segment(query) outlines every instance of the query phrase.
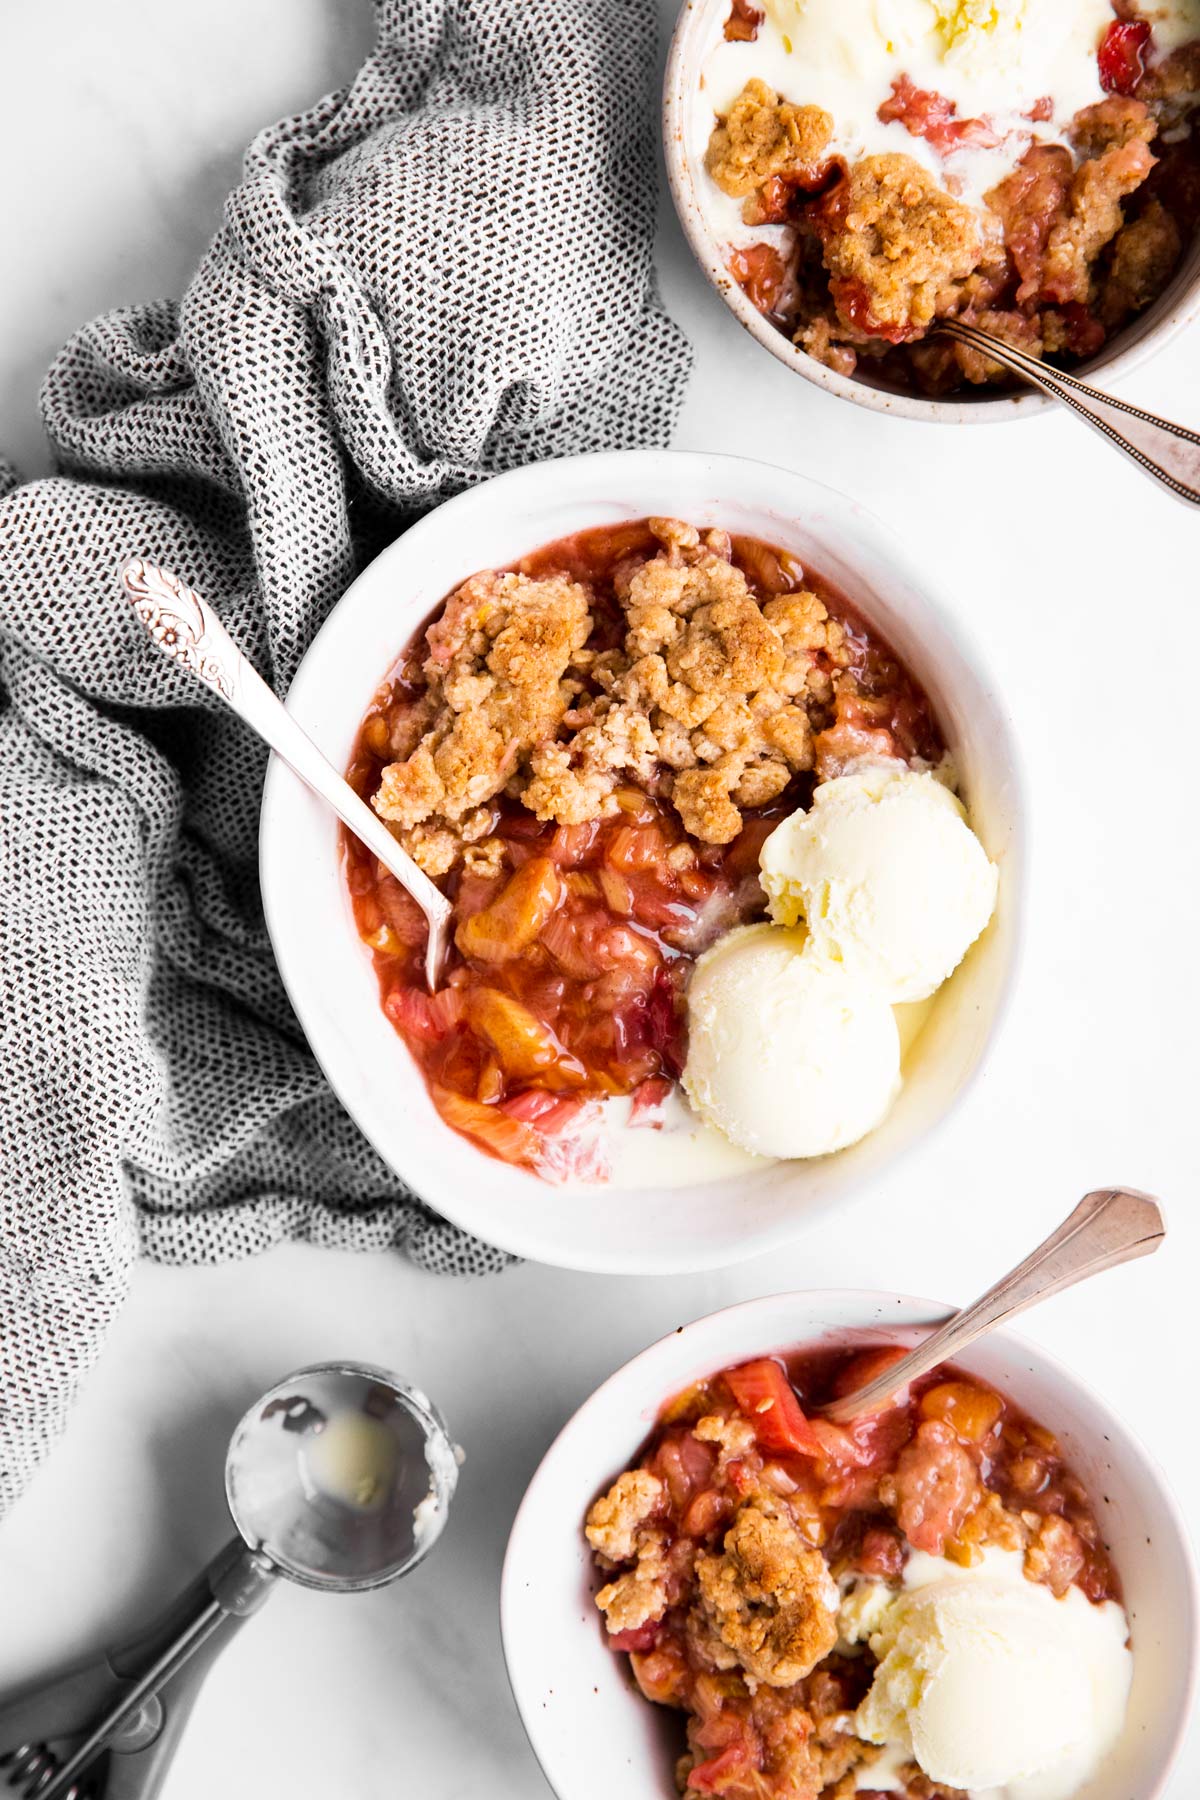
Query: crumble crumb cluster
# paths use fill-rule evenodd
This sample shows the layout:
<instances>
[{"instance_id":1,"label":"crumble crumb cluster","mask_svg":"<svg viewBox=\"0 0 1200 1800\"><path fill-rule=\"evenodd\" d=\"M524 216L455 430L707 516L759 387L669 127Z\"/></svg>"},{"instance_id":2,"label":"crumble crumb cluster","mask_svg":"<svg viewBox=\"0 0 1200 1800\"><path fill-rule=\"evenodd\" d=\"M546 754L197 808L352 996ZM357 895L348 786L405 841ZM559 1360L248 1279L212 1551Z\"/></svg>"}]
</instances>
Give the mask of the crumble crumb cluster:
<instances>
[{"instance_id":1,"label":"crumble crumb cluster","mask_svg":"<svg viewBox=\"0 0 1200 1800\"><path fill-rule=\"evenodd\" d=\"M760 78L750 80L714 129L707 152L707 165L716 182L732 197L745 197L751 202L744 215L750 224L761 222L761 210L755 197L774 177L793 183L822 180L828 166L824 154L833 136L834 121L823 109L811 105L797 106L781 100Z\"/></svg>"},{"instance_id":2,"label":"crumble crumb cluster","mask_svg":"<svg viewBox=\"0 0 1200 1800\"><path fill-rule=\"evenodd\" d=\"M686 830L703 844L727 845L742 829L743 809L766 806L815 761L814 730L827 722L838 678L850 681L845 633L816 594L805 589L760 601L732 559L729 536L668 520L653 520L658 554L629 561L617 571L615 644L591 588L564 575L480 574L463 585L428 632L423 693L392 719L390 753L372 803L427 873L441 876L462 860L475 872L494 873L503 861L491 804L502 794L520 801L537 819L571 826L616 814L623 780L671 800Z\"/></svg>"}]
</instances>

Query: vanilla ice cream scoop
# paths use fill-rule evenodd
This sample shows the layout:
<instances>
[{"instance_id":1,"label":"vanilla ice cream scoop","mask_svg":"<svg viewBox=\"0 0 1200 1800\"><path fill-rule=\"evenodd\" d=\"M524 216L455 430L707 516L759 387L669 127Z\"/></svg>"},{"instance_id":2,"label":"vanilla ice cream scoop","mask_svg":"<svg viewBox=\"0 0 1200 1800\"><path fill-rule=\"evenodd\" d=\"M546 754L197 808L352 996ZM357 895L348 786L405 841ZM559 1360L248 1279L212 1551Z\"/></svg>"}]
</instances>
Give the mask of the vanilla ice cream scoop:
<instances>
[{"instance_id":1,"label":"vanilla ice cream scoop","mask_svg":"<svg viewBox=\"0 0 1200 1800\"><path fill-rule=\"evenodd\" d=\"M948 978L989 921L996 902L998 873L968 825L962 803L933 775L882 765L819 784L808 812L798 811L782 822L762 845L761 873L774 921L789 928L804 920L810 936L809 955L873 986L892 1004L925 1000Z\"/></svg>"},{"instance_id":2,"label":"vanilla ice cream scoop","mask_svg":"<svg viewBox=\"0 0 1200 1800\"><path fill-rule=\"evenodd\" d=\"M917 86L943 94L956 103L962 118L999 113L1017 116L1044 95L1074 110L1101 97L1096 50L1113 16L1111 0L765 0L769 16L791 47L798 72L795 79L813 86L802 98L824 104L823 93L839 86L844 69L880 89L883 99L893 74L906 73Z\"/></svg>"},{"instance_id":3,"label":"vanilla ice cream scoop","mask_svg":"<svg viewBox=\"0 0 1200 1800\"><path fill-rule=\"evenodd\" d=\"M1111 1748L1121 1731L1132 1670L1124 1611L1114 1601L1095 1606L1074 1586L1060 1599L1024 1575L1022 1554L991 1549L976 1568L959 1569L938 1558L915 1554L906 1571L906 1586L898 1594L872 1583L852 1594L843 1607L842 1632L850 1640L865 1636L879 1661L872 1687L858 1709L855 1729L866 1741L905 1748L931 1780L995 1800L1069 1800Z\"/></svg>"},{"instance_id":4,"label":"vanilla ice cream scoop","mask_svg":"<svg viewBox=\"0 0 1200 1800\"><path fill-rule=\"evenodd\" d=\"M760 923L728 933L697 962L688 992L689 1049L682 1083L696 1111L742 1149L777 1158L806 1158L831 1153L858 1141L882 1121L900 1084L900 1043L894 1014L885 999L835 968L804 955L805 934Z\"/></svg>"}]
</instances>

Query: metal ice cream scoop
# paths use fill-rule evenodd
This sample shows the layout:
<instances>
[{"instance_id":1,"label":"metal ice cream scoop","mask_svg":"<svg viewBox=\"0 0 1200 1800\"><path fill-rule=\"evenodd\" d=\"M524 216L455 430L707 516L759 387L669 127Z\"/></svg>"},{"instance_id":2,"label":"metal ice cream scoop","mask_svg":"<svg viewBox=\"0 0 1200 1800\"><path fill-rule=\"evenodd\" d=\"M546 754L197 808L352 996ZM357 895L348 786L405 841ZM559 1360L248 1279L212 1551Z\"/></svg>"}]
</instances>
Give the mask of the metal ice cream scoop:
<instances>
[{"instance_id":1,"label":"metal ice cream scoop","mask_svg":"<svg viewBox=\"0 0 1200 1800\"><path fill-rule=\"evenodd\" d=\"M445 1523L460 1460L439 1413L424 1396L384 1371L352 1362L301 1369L269 1391L249 1410L233 1434L226 1460L226 1497L238 1534L150 1630L129 1645L0 1700L0 1791L43 1800L145 1800L158 1793L204 1674L229 1637L268 1597L278 1576L327 1592L352 1592L381 1586L413 1570L435 1543Z\"/></svg>"}]
</instances>

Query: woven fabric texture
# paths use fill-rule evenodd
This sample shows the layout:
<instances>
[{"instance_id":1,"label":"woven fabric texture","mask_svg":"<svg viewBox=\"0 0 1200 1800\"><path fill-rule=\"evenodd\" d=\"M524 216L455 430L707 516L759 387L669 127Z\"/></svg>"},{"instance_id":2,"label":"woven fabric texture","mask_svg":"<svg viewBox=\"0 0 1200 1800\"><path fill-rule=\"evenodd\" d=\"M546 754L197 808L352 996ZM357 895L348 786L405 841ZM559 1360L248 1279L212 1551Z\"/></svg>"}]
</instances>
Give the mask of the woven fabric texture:
<instances>
[{"instance_id":1,"label":"woven fabric texture","mask_svg":"<svg viewBox=\"0 0 1200 1800\"><path fill-rule=\"evenodd\" d=\"M123 1300L135 1255L204 1262L261 1251L285 1236L358 1249L400 1248L429 1270L495 1271L506 1258L449 1227L408 1196L329 1093L291 1015L264 933L254 860L265 754L239 723L150 644L118 589L117 571L135 553L173 567L212 602L244 649L283 693L318 625L360 565L419 511L496 471L539 457L668 441L683 393L690 353L656 299L650 260L654 202L653 0L380 0L377 47L354 83L255 139L220 230L182 300L123 309L83 329L50 368L42 399L61 474L21 488L0 464L0 1032L0 1508L15 1497L54 1437Z\"/></svg>"}]
</instances>

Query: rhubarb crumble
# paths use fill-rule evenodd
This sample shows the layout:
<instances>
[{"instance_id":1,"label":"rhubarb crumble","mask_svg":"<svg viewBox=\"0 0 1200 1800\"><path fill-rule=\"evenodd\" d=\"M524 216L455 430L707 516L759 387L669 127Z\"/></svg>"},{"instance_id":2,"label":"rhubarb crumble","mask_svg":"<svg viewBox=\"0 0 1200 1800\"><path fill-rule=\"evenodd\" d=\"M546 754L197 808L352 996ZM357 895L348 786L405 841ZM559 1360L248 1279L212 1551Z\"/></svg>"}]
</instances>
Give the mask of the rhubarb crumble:
<instances>
[{"instance_id":1,"label":"rhubarb crumble","mask_svg":"<svg viewBox=\"0 0 1200 1800\"><path fill-rule=\"evenodd\" d=\"M1166 290L1200 224L1200 10L1192 0L1140 5L1130 0L908 0L892 9L887 39L865 0L766 0L752 22L740 5L704 68L699 117L705 116L706 210L732 276L757 308L808 354L842 374L936 395L1011 379L991 358L937 335L938 320L954 318L978 325L1034 355L1067 365L1090 357Z\"/></svg>"},{"instance_id":2,"label":"rhubarb crumble","mask_svg":"<svg viewBox=\"0 0 1200 1800\"><path fill-rule=\"evenodd\" d=\"M833 1425L814 1410L835 1396L851 1394L902 1356L902 1349L824 1345L784 1358L765 1357L727 1369L671 1399L635 1464L592 1504L585 1524L608 1646L625 1658L645 1699L682 1715L676 1785L684 1796L719 1795L728 1800L844 1800L890 1792L906 1800L955 1800L985 1781L954 1787L936 1769L987 1767L989 1756L1041 1759L1038 1792L1060 1800L1087 1779L1087 1760L1119 1734L1130 1665L1120 1591L1092 1505L1050 1432L980 1380L944 1366L902 1390L883 1409L847 1425ZM1027 1628L1042 1650L1061 1639L1075 1665L1094 1665L1110 1717L1081 1719L1084 1741L1064 1764L1035 1732L1013 1753L1004 1742L1023 1733L990 1714L987 1690L965 1697L954 1658L972 1656L972 1629L1024 1655ZM968 1745L944 1744L945 1722L920 1713L938 1679L949 1670L959 1718L965 1702L971 1714L957 1733ZM1048 1698L1065 1714L1081 1703L1067 1672L1049 1656L1033 1679L1066 1687ZM904 1675L914 1656L925 1685Z\"/></svg>"},{"instance_id":3,"label":"rhubarb crumble","mask_svg":"<svg viewBox=\"0 0 1200 1800\"><path fill-rule=\"evenodd\" d=\"M604 1179L603 1153L587 1132L610 1101L624 1101L629 1124L656 1126L685 1065L685 988L694 960L726 931L765 915L759 849L779 820L808 805L817 786L869 761L922 770L941 764L945 748L925 694L844 597L787 553L755 540L665 518L588 531L545 547L511 569L480 572L462 583L406 648L362 723L348 778L454 904L453 947L441 990L430 996L421 980L424 921L414 903L353 836L342 840L357 926L374 959L384 1010L420 1065L442 1118L491 1154L554 1179Z\"/></svg>"}]
</instances>

